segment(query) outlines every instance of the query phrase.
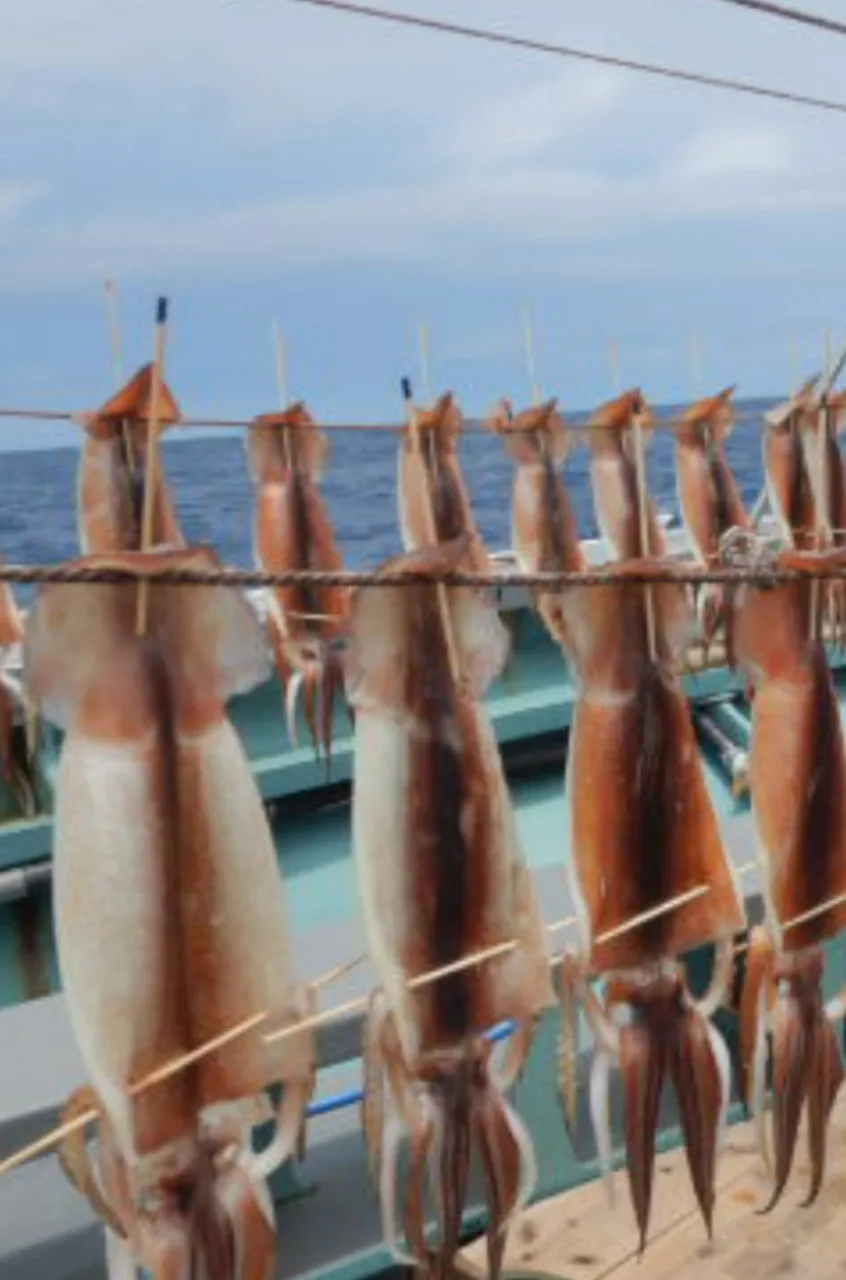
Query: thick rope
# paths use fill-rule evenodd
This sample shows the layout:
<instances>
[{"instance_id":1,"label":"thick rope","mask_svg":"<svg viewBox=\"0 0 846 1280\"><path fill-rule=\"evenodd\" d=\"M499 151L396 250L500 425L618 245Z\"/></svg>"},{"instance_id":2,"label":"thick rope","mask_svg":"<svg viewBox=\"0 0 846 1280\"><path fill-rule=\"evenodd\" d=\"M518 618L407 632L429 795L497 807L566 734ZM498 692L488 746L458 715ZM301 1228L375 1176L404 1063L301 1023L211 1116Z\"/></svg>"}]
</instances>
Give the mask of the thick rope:
<instances>
[{"instance_id":1,"label":"thick rope","mask_svg":"<svg viewBox=\"0 0 846 1280\"><path fill-rule=\"evenodd\" d=\"M582 572L546 572L504 571L490 574L459 570L442 573L419 571L324 571L302 570L274 573L228 568L205 570L172 568L148 573L84 565L0 565L0 581L22 584L74 583L85 584L150 581L165 586L197 585L237 588L267 588L309 584L328 587L409 586L423 583L482 588L530 587L551 589L615 584L678 583L755 583L765 587L804 580L846 579L846 562L837 566L777 567L766 562L748 566L726 565L704 568L688 562L643 563L628 561L621 573L619 567L602 567Z\"/></svg>"}]
</instances>

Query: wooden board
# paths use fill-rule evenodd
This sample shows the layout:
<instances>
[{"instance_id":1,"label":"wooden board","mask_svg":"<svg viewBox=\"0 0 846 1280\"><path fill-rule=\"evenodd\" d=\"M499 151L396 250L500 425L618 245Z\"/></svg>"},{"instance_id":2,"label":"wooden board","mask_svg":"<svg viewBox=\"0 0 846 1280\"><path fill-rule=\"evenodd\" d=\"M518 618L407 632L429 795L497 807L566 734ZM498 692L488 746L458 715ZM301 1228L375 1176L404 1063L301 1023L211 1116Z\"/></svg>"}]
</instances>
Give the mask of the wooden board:
<instances>
[{"instance_id":1,"label":"wooden board","mask_svg":"<svg viewBox=\"0 0 846 1280\"><path fill-rule=\"evenodd\" d=\"M769 1198L769 1185L748 1124L731 1127L720 1158L713 1244L709 1242L691 1190L685 1156L681 1150L657 1157L649 1240L642 1261L637 1260L637 1236L625 1169L616 1174L616 1204L610 1208L606 1190L596 1181L532 1207L524 1213L511 1232L505 1256L504 1272L541 1274L568 1280L678 1280L766 1280L770 1277L822 1280L846 1274L846 1090L842 1091L829 1130L828 1169L821 1194L813 1207L802 1208L809 1177L805 1134L801 1132L791 1179L778 1206L768 1215L759 1214ZM460 1254L459 1271L475 1280L486 1275L485 1243L480 1239Z\"/></svg>"}]
</instances>

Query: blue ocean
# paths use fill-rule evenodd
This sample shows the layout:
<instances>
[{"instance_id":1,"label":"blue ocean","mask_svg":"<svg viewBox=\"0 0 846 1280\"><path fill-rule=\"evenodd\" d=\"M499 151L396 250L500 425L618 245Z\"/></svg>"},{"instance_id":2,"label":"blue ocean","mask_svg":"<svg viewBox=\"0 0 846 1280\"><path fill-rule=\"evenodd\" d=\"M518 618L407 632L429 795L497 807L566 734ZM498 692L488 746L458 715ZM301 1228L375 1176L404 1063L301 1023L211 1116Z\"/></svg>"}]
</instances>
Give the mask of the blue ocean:
<instances>
[{"instance_id":1,"label":"blue ocean","mask_svg":"<svg viewBox=\"0 0 846 1280\"><path fill-rule=\"evenodd\" d=\"M186 536L193 541L213 544L227 564L252 567L251 530L253 496L242 436L192 438L186 430L176 439L164 439L162 457ZM332 452L323 487L348 566L357 568L374 565L400 550L396 498L397 436L386 432L331 432ZM78 554L75 511L77 452L74 448L0 454L3 500L0 509L0 555L10 563L51 564ZM482 534L491 549L502 549L510 544L510 492L514 468L498 438L469 424L459 451ZM739 418L726 447L746 503L753 504L762 486L761 427L757 418L773 401L738 401ZM671 432L655 430L647 451L649 487L661 512L677 512ZM588 476L589 456L586 447L577 447L566 462L565 475L583 537L596 533Z\"/></svg>"}]
</instances>

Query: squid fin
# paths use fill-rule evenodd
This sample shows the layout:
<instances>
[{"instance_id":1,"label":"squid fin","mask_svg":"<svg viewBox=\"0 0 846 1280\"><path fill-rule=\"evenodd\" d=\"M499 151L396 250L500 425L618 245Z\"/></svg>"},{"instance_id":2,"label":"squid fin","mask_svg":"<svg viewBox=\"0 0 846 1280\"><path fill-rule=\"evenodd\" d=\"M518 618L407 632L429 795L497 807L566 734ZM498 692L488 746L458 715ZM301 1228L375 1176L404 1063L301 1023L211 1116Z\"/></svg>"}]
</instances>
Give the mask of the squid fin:
<instances>
[{"instance_id":1,"label":"squid fin","mask_svg":"<svg viewBox=\"0 0 846 1280\"><path fill-rule=\"evenodd\" d=\"M210 548L198 547L180 550L95 555L71 562L69 568L86 567L113 571L132 576L151 574L148 631L166 658L170 681L188 698L206 699L216 694L223 702L268 679L270 666L263 630L243 595L225 586L170 585L157 591L154 577L174 570L220 570L222 562ZM107 668L123 672L128 653L139 650L135 634L137 587L136 582L92 583L81 593L74 583L52 583L43 588L26 622L25 675L27 694L42 707L44 716L59 728L68 728L78 701ZM73 662L66 661L68 652L76 654Z\"/></svg>"},{"instance_id":2,"label":"squid fin","mask_svg":"<svg viewBox=\"0 0 846 1280\"><path fill-rule=\"evenodd\" d=\"M354 603L355 626L346 664L347 694L354 707L370 702L385 710L401 714L407 712L409 681L417 689L433 678L433 659L427 628L432 615L434 586L424 584L393 587L378 585L361 589ZM445 589L462 671L473 696L480 697L505 665L509 640L493 606L472 588L450 587ZM409 554L388 563L384 569L393 573L427 574L456 570L464 566L469 540L463 538L439 547Z\"/></svg>"}]
</instances>

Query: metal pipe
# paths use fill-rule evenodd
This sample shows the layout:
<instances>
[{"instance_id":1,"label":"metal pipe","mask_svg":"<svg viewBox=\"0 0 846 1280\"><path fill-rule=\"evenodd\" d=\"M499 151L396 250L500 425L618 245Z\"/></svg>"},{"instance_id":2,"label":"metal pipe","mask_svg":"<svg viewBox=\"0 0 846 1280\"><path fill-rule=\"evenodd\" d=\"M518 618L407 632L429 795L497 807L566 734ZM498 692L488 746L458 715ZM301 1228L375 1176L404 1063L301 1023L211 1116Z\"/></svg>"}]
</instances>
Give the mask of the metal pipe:
<instances>
[{"instance_id":1,"label":"metal pipe","mask_svg":"<svg viewBox=\"0 0 846 1280\"><path fill-rule=\"evenodd\" d=\"M0 872L0 906L24 899L37 890L49 885L52 877L52 865L50 860L44 860L25 866L13 868Z\"/></svg>"},{"instance_id":2,"label":"metal pipe","mask_svg":"<svg viewBox=\"0 0 846 1280\"><path fill-rule=\"evenodd\" d=\"M694 711L694 722L702 738L714 748L721 765L731 781L732 793L737 800L749 791L748 758L718 725L706 710Z\"/></svg>"},{"instance_id":3,"label":"metal pipe","mask_svg":"<svg viewBox=\"0 0 846 1280\"><path fill-rule=\"evenodd\" d=\"M751 720L730 699L723 699L709 704L707 708L708 713L716 725L722 729L741 751L748 753L751 734Z\"/></svg>"}]
</instances>

